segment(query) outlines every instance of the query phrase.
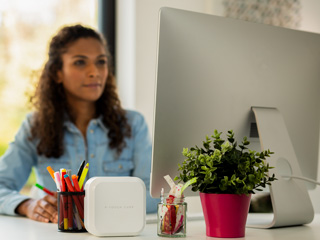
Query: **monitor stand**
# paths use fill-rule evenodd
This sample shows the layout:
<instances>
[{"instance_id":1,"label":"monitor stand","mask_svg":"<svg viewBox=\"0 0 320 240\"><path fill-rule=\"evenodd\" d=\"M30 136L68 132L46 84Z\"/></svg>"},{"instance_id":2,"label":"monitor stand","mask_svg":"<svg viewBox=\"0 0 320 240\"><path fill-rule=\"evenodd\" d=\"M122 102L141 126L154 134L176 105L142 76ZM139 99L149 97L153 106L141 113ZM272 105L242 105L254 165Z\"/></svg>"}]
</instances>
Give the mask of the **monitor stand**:
<instances>
[{"instance_id":1,"label":"monitor stand","mask_svg":"<svg viewBox=\"0 0 320 240\"><path fill-rule=\"evenodd\" d=\"M271 155L270 166L274 166L276 168L270 170L270 175L275 174L278 180L274 181L270 187L270 192L273 210L273 219L271 218L269 222L253 221L253 224L247 221L247 227L264 228L269 228L290 226L306 224L311 222L314 217L314 210L306 187L304 182L294 179L280 177L286 175L293 175L302 176L301 172L285 123L281 114L276 108L252 107L252 110L255 116L262 150L270 149L275 154Z\"/></svg>"}]
</instances>

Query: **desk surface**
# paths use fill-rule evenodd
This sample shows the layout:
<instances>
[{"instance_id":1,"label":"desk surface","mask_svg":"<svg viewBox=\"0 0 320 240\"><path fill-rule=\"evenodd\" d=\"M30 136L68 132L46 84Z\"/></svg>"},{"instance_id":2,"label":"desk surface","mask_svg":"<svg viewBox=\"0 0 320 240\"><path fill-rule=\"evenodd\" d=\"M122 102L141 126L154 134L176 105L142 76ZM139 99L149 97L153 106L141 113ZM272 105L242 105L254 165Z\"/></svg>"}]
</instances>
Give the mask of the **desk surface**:
<instances>
[{"instance_id":1,"label":"desk surface","mask_svg":"<svg viewBox=\"0 0 320 240\"><path fill-rule=\"evenodd\" d=\"M36 222L26 218L5 216L0 215L0 219L1 239L13 239L36 240L50 239L83 240L102 239L87 233L70 233L58 232L56 224ZM263 240L272 239L291 240L300 239L313 240L320 239L320 214L317 214L311 224L301 226L272 229L266 229L246 228L246 238L238 238L236 239L257 240L255 239ZM181 239L207 240L216 238L206 237L205 230L205 224L203 220L199 220L195 221L187 221L187 237ZM134 240L146 239L150 240L157 239L157 240L162 239L164 240L169 238L161 238L157 236L156 228L156 224L146 224L144 231L139 236L127 238L125 237L120 237L108 238L119 240L127 239Z\"/></svg>"}]
</instances>

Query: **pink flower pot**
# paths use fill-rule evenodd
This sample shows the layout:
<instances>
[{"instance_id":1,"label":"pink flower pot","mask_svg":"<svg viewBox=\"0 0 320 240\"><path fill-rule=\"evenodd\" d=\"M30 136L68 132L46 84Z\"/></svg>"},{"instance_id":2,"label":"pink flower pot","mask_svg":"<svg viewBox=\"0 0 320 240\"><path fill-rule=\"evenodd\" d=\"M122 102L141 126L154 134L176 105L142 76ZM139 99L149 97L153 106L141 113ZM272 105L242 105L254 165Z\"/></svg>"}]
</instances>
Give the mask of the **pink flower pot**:
<instances>
[{"instance_id":1,"label":"pink flower pot","mask_svg":"<svg viewBox=\"0 0 320 240\"><path fill-rule=\"evenodd\" d=\"M245 236L245 227L250 203L251 195L223 194L218 194L200 193L200 197L206 225L206 234L208 237L231 238L239 238Z\"/></svg>"}]
</instances>

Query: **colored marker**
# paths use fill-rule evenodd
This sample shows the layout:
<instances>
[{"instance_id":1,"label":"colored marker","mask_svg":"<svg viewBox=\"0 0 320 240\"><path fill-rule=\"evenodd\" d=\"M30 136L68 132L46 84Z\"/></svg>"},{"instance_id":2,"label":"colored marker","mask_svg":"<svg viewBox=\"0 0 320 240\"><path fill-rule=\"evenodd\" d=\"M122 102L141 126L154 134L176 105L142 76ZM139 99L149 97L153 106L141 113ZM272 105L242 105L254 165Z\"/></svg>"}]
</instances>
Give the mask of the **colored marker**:
<instances>
[{"instance_id":1,"label":"colored marker","mask_svg":"<svg viewBox=\"0 0 320 240\"><path fill-rule=\"evenodd\" d=\"M37 183L34 185L48 194L52 196L54 196L54 193L49 190L46 188Z\"/></svg>"},{"instance_id":2,"label":"colored marker","mask_svg":"<svg viewBox=\"0 0 320 240\"><path fill-rule=\"evenodd\" d=\"M64 179L64 175L66 174L66 169L60 169L61 183L61 188L62 192L66 192L66 187Z\"/></svg>"},{"instance_id":3,"label":"colored marker","mask_svg":"<svg viewBox=\"0 0 320 240\"><path fill-rule=\"evenodd\" d=\"M84 216L83 207L82 207L78 197L74 195L72 195L72 197L77 207L81 218L84 219ZM68 175L66 175L64 176L69 192L75 192L74 188L73 187L70 179Z\"/></svg>"},{"instance_id":4,"label":"colored marker","mask_svg":"<svg viewBox=\"0 0 320 240\"><path fill-rule=\"evenodd\" d=\"M59 171L57 171L54 173L56 185L58 190L58 191L62 192L61 191L62 186L61 179ZM58 200L59 200L59 203L61 207L60 206L59 213L59 219L64 219L63 217L63 213L64 207L62 207L63 205L63 198L60 196ZM61 225L60 226L60 221L59 224L59 229Z\"/></svg>"},{"instance_id":5,"label":"colored marker","mask_svg":"<svg viewBox=\"0 0 320 240\"><path fill-rule=\"evenodd\" d=\"M72 179L73 185L75 189L76 192L81 192L81 190L79 186L78 180L78 176L76 175L72 175ZM79 201L80 199L81 206L84 206L84 195L80 195L82 196L79 196Z\"/></svg>"},{"instance_id":6,"label":"colored marker","mask_svg":"<svg viewBox=\"0 0 320 240\"><path fill-rule=\"evenodd\" d=\"M76 192L80 192L81 191L78 181L78 176L74 174L75 175L72 175L73 186L74 186Z\"/></svg>"},{"instance_id":7,"label":"colored marker","mask_svg":"<svg viewBox=\"0 0 320 240\"><path fill-rule=\"evenodd\" d=\"M47 169L53 180L55 181L54 172L54 170L50 167L52 166L48 166Z\"/></svg>"},{"instance_id":8,"label":"colored marker","mask_svg":"<svg viewBox=\"0 0 320 240\"><path fill-rule=\"evenodd\" d=\"M78 178L80 178L81 175L84 167L85 165L85 161L84 159L80 166L77 173Z\"/></svg>"},{"instance_id":9,"label":"colored marker","mask_svg":"<svg viewBox=\"0 0 320 240\"><path fill-rule=\"evenodd\" d=\"M72 198L71 196L67 196L68 198L68 229L73 229L73 213L72 202ZM66 186L66 191L69 192L68 188L67 179L70 181L69 177L71 173L71 169L66 169L66 174L64 175L64 179Z\"/></svg>"},{"instance_id":10,"label":"colored marker","mask_svg":"<svg viewBox=\"0 0 320 240\"><path fill-rule=\"evenodd\" d=\"M71 182L68 174L67 174L65 175L64 176L65 181L67 185L67 187L69 192L74 192L75 191L73 186Z\"/></svg>"},{"instance_id":11,"label":"colored marker","mask_svg":"<svg viewBox=\"0 0 320 240\"><path fill-rule=\"evenodd\" d=\"M64 230L67 230L68 228L68 200L67 196L62 196L63 200L64 212L63 210L64 220ZM66 170L64 169L60 169L61 183L61 188L62 192L66 192L67 190L66 191L66 186L65 182L64 177L66 173Z\"/></svg>"},{"instance_id":12,"label":"colored marker","mask_svg":"<svg viewBox=\"0 0 320 240\"><path fill-rule=\"evenodd\" d=\"M56 180L55 180L57 188L57 190L61 191L61 180L60 175L58 171L57 170L54 174L54 176Z\"/></svg>"},{"instance_id":13,"label":"colored marker","mask_svg":"<svg viewBox=\"0 0 320 240\"><path fill-rule=\"evenodd\" d=\"M89 166L89 163L87 163L82 172L79 182L79 186L82 191L83 188L83 184L87 174Z\"/></svg>"},{"instance_id":14,"label":"colored marker","mask_svg":"<svg viewBox=\"0 0 320 240\"><path fill-rule=\"evenodd\" d=\"M66 172L67 175L71 177L72 173L71 169L67 169Z\"/></svg>"},{"instance_id":15,"label":"colored marker","mask_svg":"<svg viewBox=\"0 0 320 240\"><path fill-rule=\"evenodd\" d=\"M73 210L75 214L75 219L76 221L75 222L78 229L79 230L81 230L82 226L81 225L79 214L79 213L75 205L73 205Z\"/></svg>"}]
</instances>

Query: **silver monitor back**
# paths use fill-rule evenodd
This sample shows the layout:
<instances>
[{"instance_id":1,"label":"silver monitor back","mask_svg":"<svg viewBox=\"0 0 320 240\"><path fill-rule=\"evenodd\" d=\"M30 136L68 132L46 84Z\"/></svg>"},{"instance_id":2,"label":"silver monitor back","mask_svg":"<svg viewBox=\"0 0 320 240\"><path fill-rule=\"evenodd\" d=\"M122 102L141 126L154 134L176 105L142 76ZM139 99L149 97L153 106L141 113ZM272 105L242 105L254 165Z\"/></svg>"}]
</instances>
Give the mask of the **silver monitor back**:
<instances>
[{"instance_id":1,"label":"silver monitor back","mask_svg":"<svg viewBox=\"0 0 320 240\"><path fill-rule=\"evenodd\" d=\"M251 143L251 148L260 151L259 137L255 136L250 137L251 126L254 119L251 109L252 106L275 107L282 113L289 134L303 175L313 179L317 179L319 139L320 99L320 35L311 33L197 13L167 8L162 8L160 14L156 91L153 137L153 152L150 187L152 197L159 197L162 186L168 193L169 187L163 177L168 174L173 178L178 175L178 164L184 160L181 149L196 145L200 146L206 135L211 135L215 129L225 132L233 128L239 142L244 136L248 136ZM195 195L189 190L185 195Z\"/></svg>"}]
</instances>

